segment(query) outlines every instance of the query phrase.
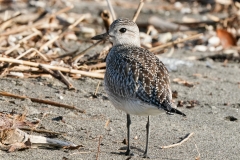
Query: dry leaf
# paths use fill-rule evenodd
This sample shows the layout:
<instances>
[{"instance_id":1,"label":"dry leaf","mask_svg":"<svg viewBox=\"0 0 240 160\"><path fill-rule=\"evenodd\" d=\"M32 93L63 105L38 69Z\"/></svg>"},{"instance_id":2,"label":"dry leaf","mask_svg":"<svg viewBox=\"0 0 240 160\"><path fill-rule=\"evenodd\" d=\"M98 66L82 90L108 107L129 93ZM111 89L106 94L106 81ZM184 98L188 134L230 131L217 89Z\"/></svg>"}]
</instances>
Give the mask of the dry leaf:
<instances>
[{"instance_id":1,"label":"dry leaf","mask_svg":"<svg viewBox=\"0 0 240 160\"><path fill-rule=\"evenodd\" d=\"M231 33L226 30L222 29L217 29L216 32L217 32L217 36L218 36L223 47L223 48L227 48L232 46L236 46L236 39Z\"/></svg>"},{"instance_id":2,"label":"dry leaf","mask_svg":"<svg viewBox=\"0 0 240 160\"><path fill-rule=\"evenodd\" d=\"M178 101L177 107L183 107L184 103L184 101Z\"/></svg>"},{"instance_id":3,"label":"dry leaf","mask_svg":"<svg viewBox=\"0 0 240 160\"><path fill-rule=\"evenodd\" d=\"M181 101L183 100L179 101L178 102L177 107L184 107L182 106L186 105L186 108L191 108L195 107L195 106L200 104L198 100L183 101Z\"/></svg>"},{"instance_id":4,"label":"dry leaf","mask_svg":"<svg viewBox=\"0 0 240 160\"><path fill-rule=\"evenodd\" d=\"M173 99L174 98L178 98L178 92L177 91L173 91L172 94Z\"/></svg>"},{"instance_id":5,"label":"dry leaf","mask_svg":"<svg viewBox=\"0 0 240 160\"><path fill-rule=\"evenodd\" d=\"M189 104L185 107L188 108L192 108L196 106L197 105L199 105L199 101L195 100L188 101Z\"/></svg>"}]
</instances>

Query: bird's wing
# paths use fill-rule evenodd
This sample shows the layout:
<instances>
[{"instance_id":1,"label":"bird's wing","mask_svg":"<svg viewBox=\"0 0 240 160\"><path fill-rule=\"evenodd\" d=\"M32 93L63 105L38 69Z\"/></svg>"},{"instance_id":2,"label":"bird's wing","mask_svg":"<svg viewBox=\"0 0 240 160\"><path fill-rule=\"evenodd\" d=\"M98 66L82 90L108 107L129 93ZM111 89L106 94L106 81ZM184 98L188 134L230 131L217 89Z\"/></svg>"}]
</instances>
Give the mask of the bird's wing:
<instances>
[{"instance_id":1,"label":"bird's wing","mask_svg":"<svg viewBox=\"0 0 240 160\"><path fill-rule=\"evenodd\" d=\"M165 66L154 54L147 50L142 48L135 47L127 51L130 53L124 55L124 57L128 64L129 68L128 70L134 73L128 76L133 76L134 81L136 84L136 97L137 97L143 101L152 104L161 109L163 109L167 111L167 112L171 112L179 114L184 115L184 114L176 109L171 107L172 94L170 86L170 83L168 71Z\"/></svg>"},{"instance_id":2,"label":"bird's wing","mask_svg":"<svg viewBox=\"0 0 240 160\"><path fill-rule=\"evenodd\" d=\"M163 105L166 103L171 103L172 96L171 94L169 76L168 72L163 63L152 53L145 49L135 47L130 50L128 54L127 55L126 53L124 57L127 62L129 67L129 75L132 71L133 74L131 74L136 84L136 96L143 101L157 106L160 107L165 110L170 111L172 106L168 105Z\"/></svg>"}]
</instances>

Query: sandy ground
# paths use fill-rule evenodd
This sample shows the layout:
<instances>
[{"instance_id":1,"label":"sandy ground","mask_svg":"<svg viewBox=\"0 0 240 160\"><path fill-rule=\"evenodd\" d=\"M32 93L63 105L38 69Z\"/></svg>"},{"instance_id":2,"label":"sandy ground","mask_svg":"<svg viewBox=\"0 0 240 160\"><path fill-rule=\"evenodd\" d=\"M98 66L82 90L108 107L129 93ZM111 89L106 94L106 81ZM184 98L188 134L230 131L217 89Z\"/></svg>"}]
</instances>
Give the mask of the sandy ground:
<instances>
[{"instance_id":1,"label":"sandy ground","mask_svg":"<svg viewBox=\"0 0 240 160\"><path fill-rule=\"evenodd\" d=\"M175 160L192 160L200 154L201 159L208 160L217 160L224 159L235 160L240 158L240 126L239 122L240 116L239 110L240 106L240 68L239 63L229 63L224 67L221 63L209 61L191 61L192 66L178 66L176 70L170 73L171 79L180 78L194 84L194 87L189 87L172 82L172 90L178 92L178 97L174 102L196 100L200 103L194 107L189 109L185 105L178 109L184 112L187 116L186 118L176 115L171 115L163 114L151 117L151 132L149 150L149 154L152 159ZM30 79L0 78L0 90L22 95L56 101L67 104L77 106L78 108L86 110L85 114L70 110L42 104L34 103L29 100L22 100L0 96L0 101L1 111L16 111L18 114L27 111L27 118L31 119L36 118L40 118L44 112L48 114L42 121L41 128L57 132L65 132L56 138L66 141L70 141L84 146L78 150L56 149L31 149L9 153L0 150L0 159L14 160L27 159L45 159L57 160L65 158L73 160L91 160L96 158L98 147L99 136L102 136L99 159L106 160L112 159L118 160L129 158L120 153L125 151L126 147L122 142L126 137L126 114L115 109L108 100L102 85L102 80L87 78L76 80L69 78L77 91L69 91L65 85L55 79L41 78ZM131 146L135 155L132 159L141 159L145 146L145 128L147 117L132 116L131 135ZM180 146L167 149L161 149L160 147L178 142L183 136L194 131L194 135L186 142ZM175 52L172 58L183 59L189 56L199 56L199 53L193 53L180 50ZM92 98L92 95L96 88L99 82L101 82L97 98ZM64 122L54 120L55 117L63 116ZM237 121L231 121L225 117L232 116L238 119ZM92 9L92 12L97 12L91 8L86 8L80 12L87 12ZM110 120L109 126L104 128L107 120ZM124 12L128 13L127 17L132 17L132 13ZM143 11L142 15L149 14ZM193 75L198 73L198 77ZM63 99L58 98L62 95ZM98 6L99 9L104 7Z\"/></svg>"},{"instance_id":2,"label":"sandy ground","mask_svg":"<svg viewBox=\"0 0 240 160\"><path fill-rule=\"evenodd\" d=\"M240 137L239 112L240 105L239 88L240 77L238 75L240 72L239 64L235 63L230 63L227 67L223 67L221 63L204 61L193 61L193 67L183 66L178 66L177 71L171 73L171 80L178 78L194 83L194 87L190 88L180 84L172 83L172 90L178 91L178 97L175 101L199 100L199 104L189 110L185 105L179 109L187 115L187 119L177 115L168 115L164 114L152 117L151 120L150 155L152 159L193 159L200 153L201 159L238 159L240 156L240 145L239 141ZM27 110L27 118L41 118L41 113L49 113L43 120L40 128L44 128L48 130L66 133L56 138L85 146L79 150L49 149L32 149L10 153L0 151L1 159L61 159L64 157L71 159L96 159L99 136L103 136L100 148L100 159L124 159L128 158L120 153L127 147L122 142L126 136L126 114L117 110L111 105L103 88L101 80L87 78L83 78L79 80L70 80L76 88L76 91L69 91L63 84L56 80L43 78L29 79L0 78L0 89L6 91L17 94L24 95L57 101L62 103L71 104L86 110L86 114L78 113L75 111L64 109L42 104L34 103L29 100L20 100L7 97L0 97L0 101L1 111L10 111L14 110L18 113L22 113ZM132 146L136 159L141 159L145 145L145 131L146 117L132 116ZM185 143L174 148L164 149L160 149L161 146L175 143L187 134L193 132L195 134ZM101 82L97 98L92 98L92 94L95 90L98 82ZM239 119L236 121L231 121L226 119L229 115ZM59 116L63 116L64 122L52 120ZM109 126L104 129L105 123L110 120ZM197 73L200 74L200 78L193 75ZM59 98L62 95L63 99Z\"/></svg>"}]
</instances>

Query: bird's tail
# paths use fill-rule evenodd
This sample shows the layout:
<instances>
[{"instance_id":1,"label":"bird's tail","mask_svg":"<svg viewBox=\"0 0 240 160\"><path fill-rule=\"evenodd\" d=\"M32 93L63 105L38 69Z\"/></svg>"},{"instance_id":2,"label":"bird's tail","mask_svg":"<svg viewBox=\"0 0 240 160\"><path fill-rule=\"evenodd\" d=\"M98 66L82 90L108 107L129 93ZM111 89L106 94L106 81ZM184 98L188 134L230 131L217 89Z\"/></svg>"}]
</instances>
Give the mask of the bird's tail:
<instances>
[{"instance_id":1,"label":"bird's tail","mask_svg":"<svg viewBox=\"0 0 240 160\"><path fill-rule=\"evenodd\" d=\"M174 108L171 108L171 110L167 112L174 113L181 115L185 117L186 115L182 112Z\"/></svg>"},{"instance_id":2,"label":"bird's tail","mask_svg":"<svg viewBox=\"0 0 240 160\"><path fill-rule=\"evenodd\" d=\"M162 104L164 105L164 110L166 110L168 114L172 114L173 113L178 114L183 116L187 116L186 115L177 109L172 107L171 103L170 103L166 101Z\"/></svg>"}]
</instances>

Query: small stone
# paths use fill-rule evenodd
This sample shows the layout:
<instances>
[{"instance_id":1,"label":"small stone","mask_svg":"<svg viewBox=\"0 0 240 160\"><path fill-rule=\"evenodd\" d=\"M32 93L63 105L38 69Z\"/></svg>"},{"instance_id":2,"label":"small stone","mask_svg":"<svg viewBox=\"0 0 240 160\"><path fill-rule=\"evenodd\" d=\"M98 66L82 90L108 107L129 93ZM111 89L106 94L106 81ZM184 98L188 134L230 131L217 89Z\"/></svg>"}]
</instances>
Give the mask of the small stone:
<instances>
[{"instance_id":1,"label":"small stone","mask_svg":"<svg viewBox=\"0 0 240 160\"><path fill-rule=\"evenodd\" d=\"M211 106L211 109L218 109L214 106Z\"/></svg>"},{"instance_id":2,"label":"small stone","mask_svg":"<svg viewBox=\"0 0 240 160\"><path fill-rule=\"evenodd\" d=\"M225 120L232 121L237 121L238 119L232 116L227 116L226 118L225 116Z\"/></svg>"}]
</instances>

